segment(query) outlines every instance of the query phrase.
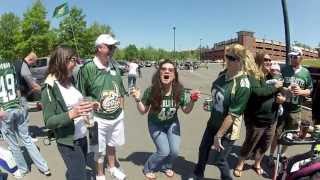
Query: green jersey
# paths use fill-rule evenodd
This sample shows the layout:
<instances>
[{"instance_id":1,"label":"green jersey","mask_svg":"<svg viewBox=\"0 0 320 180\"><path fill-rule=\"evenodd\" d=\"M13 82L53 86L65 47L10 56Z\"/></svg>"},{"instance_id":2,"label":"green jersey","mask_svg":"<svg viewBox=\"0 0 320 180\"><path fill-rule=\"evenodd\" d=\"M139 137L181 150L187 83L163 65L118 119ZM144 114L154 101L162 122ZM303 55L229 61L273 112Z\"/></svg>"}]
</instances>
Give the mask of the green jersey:
<instances>
[{"instance_id":1,"label":"green jersey","mask_svg":"<svg viewBox=\"0 0 320 180\"><path fill-rule=\"evenodd\" d=\"M95 115L99 117L104 119L111 120L115 119L119 116L122 111L120 104L120 97L124 97L125 91L121 77L117 68L110 63L109 62L109 67L103 67L99 60L96 57L93 61L89 61L80 68L77 78L77 86L81 93L85 96L89 96L93 98L93 100L100 102L101 107L99 111L95 112Z\"/></svg>"},{"instance_id":2,"label":"green jersey","mask_svg":"<svg viewBox=\"0 0 320 180\"><path fill-rule=\"evenodd\" d=\"M0 62L0 104L1 110L6 110L14 108L19 108L20 104L20 99L17 95L17 84L16 73L14 67L8 62Z\"/></svg>"},{"instance_id":3,"label":"green jersey","mask_svg":"<svg viewBox=\"0 0 320 180\"><path fill-rule=\"evenodd\" d=\"M305 68L301 66L298 70L294 71L294 70L291 66L287 65L282 70L282 75L284 79L284 87L288 87L293 84L295 84L299 85L301 89L308 89L312 90L312 79L308 70ZM289 112L297 112L301 110L300 106L303 100L303 96L295 96L291 94L288 94L286 98L286 102L284 104L284 109L288 111Z\"/></svg>"},{"instance_id":4,"label":"green jersey","mask_svg":"<svg viewBox=\"0 0 320 180\"><path fill-rule=\"evenodd\" d=\"M178 120L177 113L179 106L183 107L187 105L188 102L189 104L190 99L188 95L187 96L187 92L184 88L180 95L180 98L179 105L176 105L174 101L173 96L163 96L162 102L161 104L161 108L160 112L153 112L149 111L148 116L148 120L156 124L166 124L171 123L177 120ZM141 100L144 105L150 105L151 98L151 86L144 91L144 92L143 96Z\"/></svg>"},{"instance_id":5,"label":"green jersey","mask_svg":"<svg viewBox=\"0 0 320 180\"><path fill-rule=\"evenodd\" d=\"M250 96L250 83L246 75L240 73L234 77L230 79L227 78L226 73L221 73L220 75L213 83L211 90L213 105L208 125L212 126L216 131L220 128L225 118L229 114L238 118L243 114ZM227 133L232 136L233 133L239 134L241 124L236 131L238 132L229 132L235 130L234 126L230 128ZM238 126L240 124L234 124Z\"/></svg>"}]
</instances>

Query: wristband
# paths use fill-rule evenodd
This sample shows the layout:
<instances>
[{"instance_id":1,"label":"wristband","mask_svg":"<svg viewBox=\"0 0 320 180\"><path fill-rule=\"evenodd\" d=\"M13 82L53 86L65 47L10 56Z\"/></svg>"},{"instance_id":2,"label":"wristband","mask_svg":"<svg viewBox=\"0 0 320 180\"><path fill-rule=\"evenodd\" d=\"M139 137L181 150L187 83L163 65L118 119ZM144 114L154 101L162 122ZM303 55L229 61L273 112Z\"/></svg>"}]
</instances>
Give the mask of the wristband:
<instances>
[{"instance_id":1,"label":"wristband","mask_svg":"<svg viewBox=\"0 0 320 180\"><path fill-rule=\"evenodd\" d=\"M134 100L137 102L137 103L142 101L141 100L141 99L138 98Z\"/></svg>"}]
</instances>

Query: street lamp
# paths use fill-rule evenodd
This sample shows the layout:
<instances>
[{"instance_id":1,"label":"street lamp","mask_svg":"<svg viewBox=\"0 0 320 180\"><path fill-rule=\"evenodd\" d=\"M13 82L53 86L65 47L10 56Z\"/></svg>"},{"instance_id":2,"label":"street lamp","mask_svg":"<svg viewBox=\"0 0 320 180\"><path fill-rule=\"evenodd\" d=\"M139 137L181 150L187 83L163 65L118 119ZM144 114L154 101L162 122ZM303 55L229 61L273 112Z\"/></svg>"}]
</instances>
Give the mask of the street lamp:
<instances>
[{"instance_id":1,"label":"street lamp","mask_svg":"<svg viewBox=\"0 0 320 180\"><path fill-rule=\"evenodd\" d=\"M201 41L202 43L202 38L200 38L200 42L199 53L199 61L201 61L201 52L202 54L201 50L202 51L201 43L202 45Z\"/></svg>"},{"instance_id":2,"label":"street lamp","mask_svg":"<svg viewBox=\"0 0 320 180\"><path fill-rule=\"evenodd\" d=\"M175 57L175 30L176 30L176 27L175 26L173 26L173 56L176 62L176 57ZM177 63L177 62L176 63Z\"/></svg>"}]
</instances>

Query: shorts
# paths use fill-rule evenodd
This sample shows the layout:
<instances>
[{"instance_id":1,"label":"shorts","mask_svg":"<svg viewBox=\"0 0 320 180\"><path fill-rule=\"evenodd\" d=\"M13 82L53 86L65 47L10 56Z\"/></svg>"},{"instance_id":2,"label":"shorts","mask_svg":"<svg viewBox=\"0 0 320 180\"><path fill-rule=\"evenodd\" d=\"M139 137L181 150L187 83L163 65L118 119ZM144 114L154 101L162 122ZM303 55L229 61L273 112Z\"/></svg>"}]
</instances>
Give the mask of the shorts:
<instances>
[{"instance_id":1,"label":"shorts","mask_svg":"<svg viewBox=\"0 0 320 180\"><path fill-rule=\"evenodd\" d=\"M279 137L280 137L281 133L285 130L297 130L301 121L301 112L288 112L284 111L283 115L280 117L279 118L277 125L276 132L276 136Z\"/></svg>"},{"instance_id":2,"label":"shorts","mask_svg":"<svg viewBox=\"0 0 320 180\"><path fill-rule=\"evenodd\" d=\"M94 121L98 122L98 145L94 145L90 147L90 151L98 153L99 152L105 154L107 145L113 147L121 146L125 143L124 126L124 121L123 123L124 117L124 113L122 112L117 119L113 120L108 120L100 118L95 116Z\"/></svg>"}]
</instances>

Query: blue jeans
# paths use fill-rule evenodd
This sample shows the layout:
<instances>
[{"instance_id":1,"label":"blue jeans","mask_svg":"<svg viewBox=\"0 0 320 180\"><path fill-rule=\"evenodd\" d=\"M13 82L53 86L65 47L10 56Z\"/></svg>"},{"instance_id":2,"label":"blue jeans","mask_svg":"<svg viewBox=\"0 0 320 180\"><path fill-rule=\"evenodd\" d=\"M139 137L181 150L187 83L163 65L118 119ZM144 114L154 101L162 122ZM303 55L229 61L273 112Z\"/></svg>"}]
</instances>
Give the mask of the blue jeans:
<instances>
[{"instance_id":1,"label":"blue jeans","mask_svg":"<svg viewBox=\"0 0 320 180\"><path fill-rule=\"evenodd\" d=\"M210 151L213 144L214 137L218 130L213 128L209 126L207 126L207 127L202 138L202 140L199 149L199 154L198 161L195 168L194 173L195 175L199 177L203 177L207 161L208 161ZM216 166L218 167L221 173L221 179L226 180L232 180L232 178L230 174L230 168L227 159L228 156L232 150L233 145L235 141L234 140L230 140L224 137L220 140L224 148L224 150L219 151L221 152L214 151L214 155L213 157L215 161Z\"/></svg>"},{"instance_id":2,"label":"blue jeans","mask_svg":"<svg viewBox=\"0 0 320 180\"><path fill-rule=\"evenodd\" d=\"M144 166L143 172L145 173L159 171L164 171L168 169L172 169L172 163L174 159L178 156L180 143L181 142L180 133L180 126L179 121L176 121L172 123L167 125L162 125L162 126L151 123L153 122L148 122L149 132L152 139L155 144L157 151L150 156Z\"/></svg>"},{"instance_id":3,"label":"blue jeans","mask_svg":"<svg viewBox=\"0 0 320 180\"><path fill-rule=\"evenodd\" d=\"M80 139L78 139L74 141L74 147L61 144L57 143L58 149L64 161L67 168L66 179L69 180L85 180L87 179L86 170L86 164L87 146L88 146L86 137Z\"/></svg>"},{"instance_id":4,"label":"blue jeans","mask_svg":"<svg viewBox=\"0 0 320 180\"><path fill-rule=\"evenodd\" d=\"M128 75L128 89L130 89L132 87L136 87L136 75Z\"/></svg>"},{"instance_id":5,"label":"blue jeans","mask_svg":"<svg viewBox=\"0 0 320 180\"><path fill-rule=\"evenodd\" d=\"M1 131L3 135L4 139L5 139L9 146L9 150L11 151L19 170L23 173L27 173L29 170L27 164L21 151L19 142L26 148L32 160L39 170L43 172L48 171L48 167L47 163L42 156L34 143L33 143L28 131L28 125L27 112L23 109L11 109L7 111L7 116L5 120L1 121Z\"/></svg>"}]
</instances>

